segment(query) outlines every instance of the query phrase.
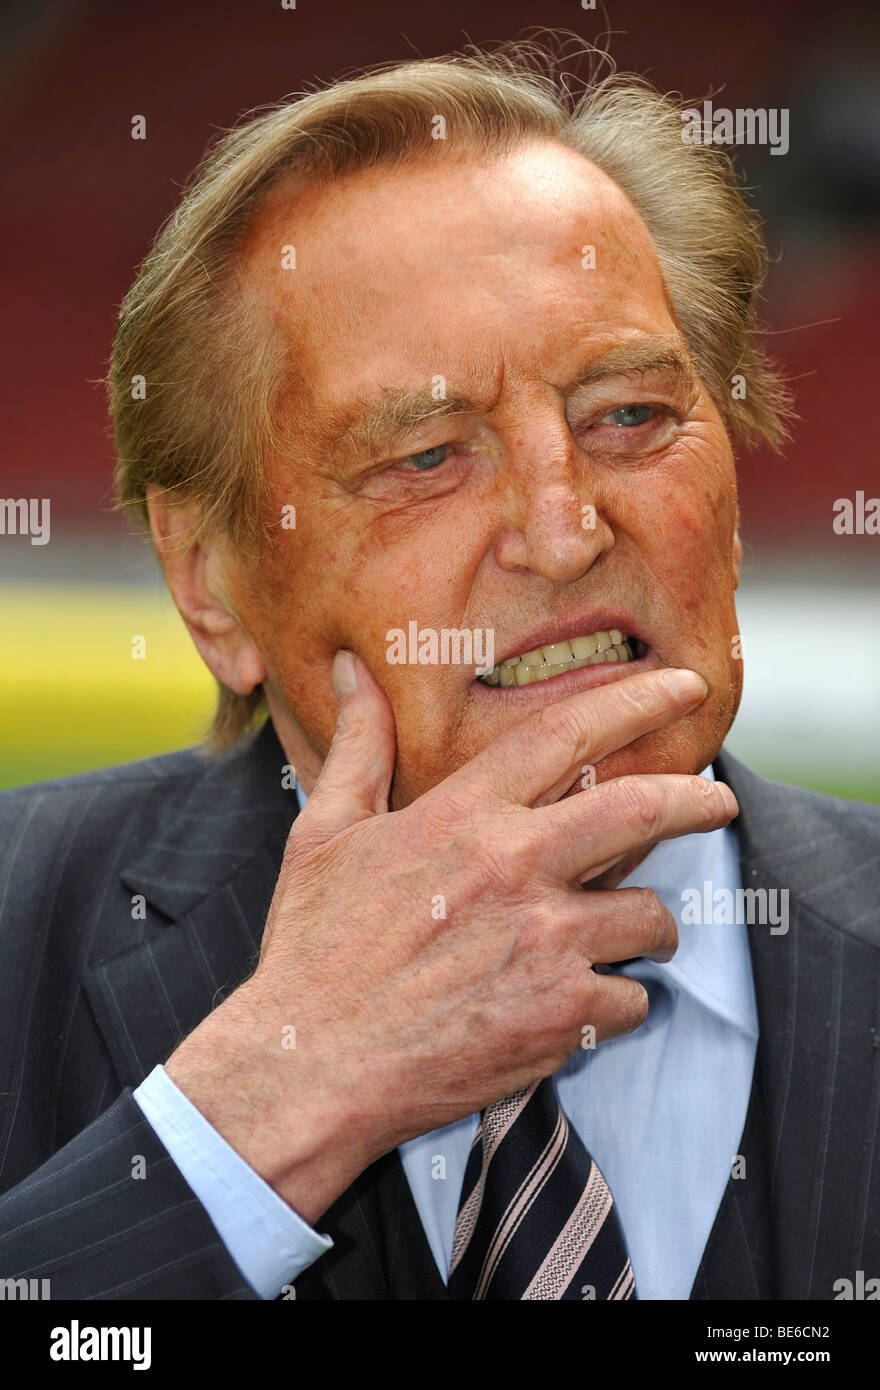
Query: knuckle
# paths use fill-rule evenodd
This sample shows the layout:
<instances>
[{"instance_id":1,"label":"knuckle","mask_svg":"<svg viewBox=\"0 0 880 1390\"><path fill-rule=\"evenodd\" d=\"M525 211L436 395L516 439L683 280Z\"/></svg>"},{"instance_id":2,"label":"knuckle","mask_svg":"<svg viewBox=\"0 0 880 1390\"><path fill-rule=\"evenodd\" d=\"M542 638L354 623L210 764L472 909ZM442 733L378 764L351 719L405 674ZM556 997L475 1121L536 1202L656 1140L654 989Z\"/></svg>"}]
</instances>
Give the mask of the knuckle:
<instances>
[{"instance_id":1,"label":"knuckle","mask_svg":"<svg viewBox=\"0 0 880 1390\"><path fill-rule=\"evenodd\" d=\"M645 840L653 839L658 835L663 823L662 807L658 800L656 791L646 779L635 777L627 777L619 780L616 785L617 794L621 801L628 822L643 835Z\"/></svg>"},{"instance_id":2,"label":"knuckle","mask_svg":"<svg viewBox=\"0 0 880 1390\"><path fill-rule=\"evenodd\" d=\"M729 815L722 792L716 783L701 778L697 780L705 783L706 789L703 806L707 824L714 826L721 821L727 821Z\"/></svg>"},{"instance_id":3,"label":"knuckle","mask_svg":"<svg viewBox=\"0 0 880 1390\"><path fill-rule=\"evenodd\" d=\"M494 799L487 795L485 787L477 787L457 778L451 785L451 780L426 792L397 815L406 816L421 839L428 843L454 838L477 837L490 825L497 809Z\"/></svg>"},{"instance_id":4,"label":"knuckle","mask_svg":"<svg viewBox=\"0 0 880 1390\"><path fill-rule=\"evenodd\" d=\"M659 702L659 693L656 680L641 680L637 678L613 683L608 687L609 699L613 699L618 707L624 711L630 711L639 716L646 716L656 713Z\"/></svg>"},{"instance_id":5,"label":"knuckle","mask_svg":"<svg viewBox=\"0 0 880 1390\"><path fill-rule=\"evenodd\" d=\"M638 1029L647 1019L650 1007L650 997L642 984L628 976L617 976L614 981L615 989L611 1035L624 1036Z\"/></svg>"},{"instance_id":6,"label":"knuckle","mask_svg":"<svg viewBox=\"0 0 880 1390\"><path fill-rule=\"evenodd\" d=\"M487 836L487 818L485 812L463 793L438 795L430 792L397 814L405 820L407 833L420 853L428 858L440 854L445 858L465 861L478 855Z\"/></svg>"},{"instance_id":7,"label":"knuckle","mask_svg":"<svg viewBox=\"0 0 880 1390\"><path fill-rule=\"evenodd\" d=\"M411 818L410 830L414 841L419 850L425 851L452 838L462 830L462 820L455 815L452 808L445 800L433 799L425 797L422 805L406 808L416 812Z\"/></svg>"},{"instance_id":8,"label":"knuckle","mask_svg":"<svg viewBox=\"0 0 880 1390\"><path fill-rule=\"evenodd\" d=\"M593 974L583 961L579 961L579 978L571 971L566 972L568 979L560 981L556 996L556 1002L560 1031L566 1035L575 1032L580 1033L584 1024L590 1022L595 1012L595 993L589 981L583 978L585 974L589 976Z\"/></svg>"},{"instance_id":9,"label":"knuckle","mask_svg":"<svg viewBox=\"0 0 880 1390\"><path fill-rule=\"evenodd\" d=\"M511 837L500 833L495 827L482 824L467 836L467 842L460 845L462 852L458 862L469 864L483 882L489 881L495 889L501 888L506 891L517 887L525 881L526 874L522 859L516 852Z\"/></svg>"},{"instance_id":10,"label":"knuckle","mask_svg":"<svg viewBox=\"0 0 880 1390\"><path fill-rule=\"evenodd\" d=\"M473 857L475 861L496 862L500 863L507 849L507 842L504 837L498 834L494 825L481 821L469 827L466 838L472 848Z\"/></svg>"},{"instance_id":11,"label":"knuckle","mask_svg":"<svg viewBox=\"0 0 880 1390\"><path fill-rule=\"evenodd\" d=\"M592 972L593 982L590 998L581 1012L581 1023L591 1023L595 1026L597 1040L623 1036L636 1030L647 1018L650 1007L649 995L643 986L636 980L624 975L609 977Z\"/></svg>"},{"instance_id":12,"label":"knuckle","mask_svg":"<svg viewBox=\"0 0 880 1390\"><path fill-rule=\"evenodd\" d=\"M721 820L728 818L722 794L715 782L698 776L692 776L687 778L683 789L687 799L688 810L703 826L716 827Z\"/></svg>"},{"instance_id":13,"label":"knuckle","mask_svg":"<svg viewBox=\"0 0 880 1390\"><path fill-rule=\"evenodd\" d=\"M634 1030L646 1021L650 1007L650 998L644 986L634 980L630 982L633 986L628 1001L627 1014L631 1021L630 1032Z\"/></svg>"},{"instance_id":14,"label":"knuckle","mask_svg":"<svg viewBox=\"0 0 880 1390\"><path fill-rule=\"evenodd\" d=\"M677 943L678 935L675 920L654 890L647 888L639 891L643 894L643 912L651 946L655 948L663 947L669 942Z\"/></svg>"},{"instance_id":15,"label":"knuckle","mask_svg":"<svg viewBox=\"0 0 880 1390\"><path fill-rule=\"evenodd\" d=\"M564 753L575 758L579 749L589 746L594 725L594 718L586 709L580 709L572 703L567 704L559 703L548 707L536 714L536 732L543 742L548 742L557 747Z\"/></svg>"},{"instance_id":16,"label":"knuckle","mask_svg":"<svg viewBox=\"0 0 880 1390\"><path fill-rule=\"evenodd\" d=\"M558 916L548 903L537 901L528 905L521 933L521 941L534 949L539 956L543 956L555 946L561 935L561 931Z\"/></svg>"},{"instance_id":17,"label":"knuckle","mask_svg":"<svg viewBox=\"0 0 880 1390\"><path fill-rule=\"evenodd\" d=\"M517 808L504 809L501 815L483 823L469 837L472 846L470 857L478 864L483 861L492 868L496 876L510 886L521 887L528 884L533 880L540 865L542 856L546 856L546 838L533 828Z\"/></svg>"},{"instance_id":18,"label":"knuckle","mask_svg":"<svg viewBox=\"0 0 880 1390\"><path fill-rule=\"evenodd\" d=\"M517 914L521 920L515 929L514 952L517 963L532 990L548 990L564 1010L568 987L565 966L565 944L560 938L558 925L549 909L539 902L523 903Z\"/></svg>"}]
</instances>

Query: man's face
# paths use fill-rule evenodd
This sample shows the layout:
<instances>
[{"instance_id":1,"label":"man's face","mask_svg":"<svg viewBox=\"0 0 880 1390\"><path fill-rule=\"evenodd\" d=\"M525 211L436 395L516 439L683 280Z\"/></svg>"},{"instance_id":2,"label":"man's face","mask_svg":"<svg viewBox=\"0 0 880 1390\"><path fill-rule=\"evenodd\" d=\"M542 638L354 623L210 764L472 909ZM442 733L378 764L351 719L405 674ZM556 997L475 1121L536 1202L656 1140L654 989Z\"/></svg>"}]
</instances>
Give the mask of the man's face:
<instances>
[{"instance_id":1,"label":"man's face","mask_svg":"<svg viewBox=\"0 0 880 1390\"><path fill-rule=\"evenodd\" d=\"M599 779L637 770L697 772L713 758L737 709L742 663L733 658L736 496L733 457L719 414L696 375L668 302L651 236L625 195L590 163L556 142L538 140L507 155L435 158L395 170L376 168L317 186L278 188L262 213L249 249L248 269L266 310L293 344L295 412L305 422L297 450L273 464L276 539L258 565L240 571L230 589L239 616L262 652L273 719L288 753L307 742L324 757L337 720L330 665L339 646L357 651L385 690L397 721L398 757L392 805L403 806L462 765L514 720L555 699L656 666L691 667L708 681L709 696L694 714L606 759ZM550 654L564 670L527 684L487 685L465 665L389 663L389 632L413 621L422 629L494 630L494 662L615 629L634 639L634 660L570 665L563 645ZM282 247L296 247L296 269L281 269ZM280 526L284 505L295 506L295 530Z\"/></svg>"}]
</instances>

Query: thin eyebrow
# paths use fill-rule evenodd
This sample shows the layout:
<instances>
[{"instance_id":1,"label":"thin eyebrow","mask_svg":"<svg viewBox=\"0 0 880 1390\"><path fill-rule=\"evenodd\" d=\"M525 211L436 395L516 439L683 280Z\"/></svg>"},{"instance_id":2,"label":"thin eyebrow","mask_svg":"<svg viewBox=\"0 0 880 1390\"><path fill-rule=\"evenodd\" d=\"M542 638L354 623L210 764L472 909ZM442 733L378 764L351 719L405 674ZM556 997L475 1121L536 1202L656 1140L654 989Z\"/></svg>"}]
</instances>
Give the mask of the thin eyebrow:
<instances>
[{"instance_id":1,"label":"thin eyebrow","mask_svg":"<svg viewBox=\"0 0 880 1390\"><path fill-rule=\"evenodd\" d=\"M349 403L334 415L323 432L334 450L346 446L356 454L371 454L412 432L429 419L467 414L489 414L498 400L479 400L457 393L438 401L429 386L408 390L385 386L377 395ZM675 341L651 337L636 343L611 349L586 367L562 392L566 397L574 392L618 376L660 374L670 377L676 385L696 386L698 379L690 358Z\"/></svg>"}]
</instances>

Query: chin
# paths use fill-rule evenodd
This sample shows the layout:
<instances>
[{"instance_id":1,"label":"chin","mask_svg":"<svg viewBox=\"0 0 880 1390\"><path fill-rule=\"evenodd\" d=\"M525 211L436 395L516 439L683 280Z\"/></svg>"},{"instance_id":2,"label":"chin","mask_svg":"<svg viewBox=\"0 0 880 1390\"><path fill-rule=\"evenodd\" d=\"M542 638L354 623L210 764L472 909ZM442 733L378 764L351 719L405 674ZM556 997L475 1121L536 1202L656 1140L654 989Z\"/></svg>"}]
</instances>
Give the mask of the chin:
<instances>
[{"instance_id":1,"label":"chin","mask_svg":"<svg viewBox=\"0 0 880 1390\"><path fill-rule=\"evenodd\" d=\"M696 730L672 729L649 734L605 758L597 765L596 774L597 783L631 775L664 774L696 775L712 762L720 746L720 741L706 734L699 736Z\"/></svg>"}]
</instances>

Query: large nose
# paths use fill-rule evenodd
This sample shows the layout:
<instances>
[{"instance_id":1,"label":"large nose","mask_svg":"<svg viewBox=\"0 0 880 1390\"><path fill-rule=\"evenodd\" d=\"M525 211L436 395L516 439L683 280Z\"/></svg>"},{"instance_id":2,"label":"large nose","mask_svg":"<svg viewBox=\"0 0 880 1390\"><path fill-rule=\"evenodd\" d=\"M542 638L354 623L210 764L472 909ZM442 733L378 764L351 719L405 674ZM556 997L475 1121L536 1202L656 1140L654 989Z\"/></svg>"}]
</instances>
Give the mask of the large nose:
<instances>
[{"instance_id":1,"label":"large nose","mask_svg":"<svg viewBox=\"0 0 880 1390\"><path fill-rule=\"evenodd\" d=\"M561 410L553 410L546 418L506 432L503 465L499 471L497 525L493 549L496 564L507 571L529 571L559 585L577 581L614 542L614 534L603 512L601 471L576 444Z\"/></svg>"}]
</instances>

